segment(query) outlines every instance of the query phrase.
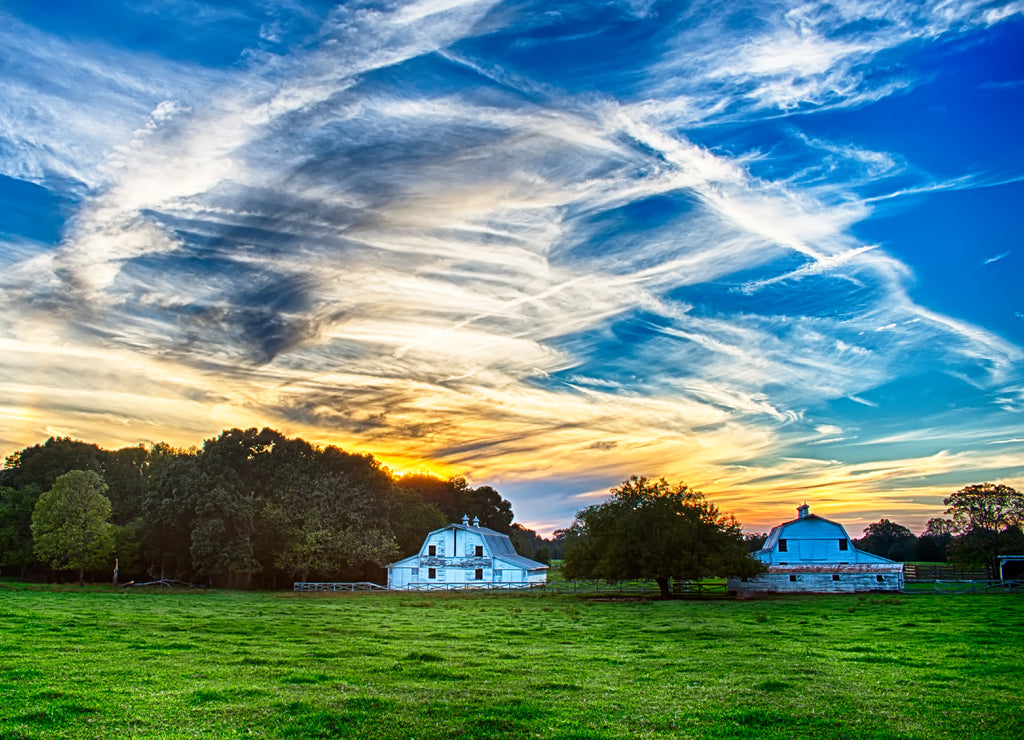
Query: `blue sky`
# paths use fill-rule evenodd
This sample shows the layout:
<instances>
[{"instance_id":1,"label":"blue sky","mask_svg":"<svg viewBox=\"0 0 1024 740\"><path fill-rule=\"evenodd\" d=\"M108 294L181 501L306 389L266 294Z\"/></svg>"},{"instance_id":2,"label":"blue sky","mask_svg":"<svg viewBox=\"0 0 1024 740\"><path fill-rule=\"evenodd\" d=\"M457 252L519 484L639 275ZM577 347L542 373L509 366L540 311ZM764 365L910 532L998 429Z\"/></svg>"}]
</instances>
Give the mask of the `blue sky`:
<instances>
[{"instance_id":1,"label":"blue sky","mask_svg":"<svg viewBox=\"0 0 1024 740\"><path fill-rule=\"evenodd\" d=\"M113 447L161 440L189 447L229 426L268 426L318 442L373 453L394 470L460 474L510 497L519 520L548 533L630 474L667 477L699 488L753 531L790 518L801 501L855 531L883 516L917 529L942 512L941 497L965 485L989 480L1024 486L1024 247L1019 213L1024 193L1024 4L1020 2L494 2L61 2L0 1L0 453L63 434Z\"/></svg>"}]
</instances>

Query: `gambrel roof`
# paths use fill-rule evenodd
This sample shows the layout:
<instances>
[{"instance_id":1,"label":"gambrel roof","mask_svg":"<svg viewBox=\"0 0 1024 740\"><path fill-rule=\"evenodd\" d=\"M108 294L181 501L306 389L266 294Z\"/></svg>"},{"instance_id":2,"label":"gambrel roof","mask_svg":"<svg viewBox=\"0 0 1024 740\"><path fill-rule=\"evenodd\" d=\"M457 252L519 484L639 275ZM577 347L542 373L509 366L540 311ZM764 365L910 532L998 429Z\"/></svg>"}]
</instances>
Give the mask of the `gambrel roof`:
<instances>
[{"instance_id":1,"label":"gambrel roof","mask_svg":"<svg viewBox=\"0 0 1024 740\"><path fill-rule=\"evenodd\" d=\"M795 519L779 524L772 529L762 548L752 555L770 565L785 564L792 566L814 562L827 562L847 564L863 564L872 563L891 564L895 561L856 548L842 525L809 512L806 504L797 509L800 515ZM780 541L785 541L787 547L783 550L779 549ZM846 542L840 547L837 543Z\"/></svg>"},{"instance_id":2,"label":"gambrel roof","mask_svg":"<svg viewBox=\"0 0 1024 740\"><path fill-rule=\"evenodd\" d=\"M464 532L474 535L482 541L486 556L518 568L529 571L547 570L549 566L518 554L508 535L486 527L466 524L453 523L441 528L430 532L425 538L420 550L417 554L391 564L395 566L427 556L427 550L429 542L432 536L438 533L447 531Z\"/></svg>"}]
</instances>

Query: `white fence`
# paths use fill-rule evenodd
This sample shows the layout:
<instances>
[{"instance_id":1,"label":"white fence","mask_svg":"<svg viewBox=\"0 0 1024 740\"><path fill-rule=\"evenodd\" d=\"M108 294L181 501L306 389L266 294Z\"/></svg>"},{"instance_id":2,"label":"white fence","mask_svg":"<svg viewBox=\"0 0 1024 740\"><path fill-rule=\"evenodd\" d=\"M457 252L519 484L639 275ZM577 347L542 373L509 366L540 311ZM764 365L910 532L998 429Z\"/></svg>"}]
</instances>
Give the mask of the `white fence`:
<instances>
[{"instance_id":1,"label":"white fence","mask_svg":"<svg viewBox=\"0 0 1024 740\"><path fill-rule=\"evenodd\" d=\"M292 589L296 592L331 592L354 591L442 591L481 590L543 590L548 585L544 583L522 582L447 583L425 584L411 584L403 587L389 589L373 582L295 582Z\"/></svg>"},{"instance_id":2,"label":"white fence","mask_svg":"<svg viewBox=\"0 0 1024 740\"><path fill-rule=\"evenodd\" d=\"M381 591L388 590L384 587L372 582L295 582L293 590L297 592L327 592L350 591Z\"/></svg>"},{"instance_id":3,"label":"white fence","mask_svg":"<svg viewBox=\"0 0 1024 740\"><path fill-rule=\"evenodd\" d=\"M410 592L508 590L545 591L556 593L586 593L659 594L659 587L651 581L637 581L612 583L601 581L570 581L553 583L513 582L507 583L458 583L412 584L401 588L391 589L372 582L295 582L293 591L300 592L400 591ZM923 580L907 582L902 594L944 593L951 594L977 592L996 592L1024 594L1024 580ZM722 582L695 583L689 582L672 583L672 592L678 595L727 596L726 584Z\"/></svg>"}]
</instances>

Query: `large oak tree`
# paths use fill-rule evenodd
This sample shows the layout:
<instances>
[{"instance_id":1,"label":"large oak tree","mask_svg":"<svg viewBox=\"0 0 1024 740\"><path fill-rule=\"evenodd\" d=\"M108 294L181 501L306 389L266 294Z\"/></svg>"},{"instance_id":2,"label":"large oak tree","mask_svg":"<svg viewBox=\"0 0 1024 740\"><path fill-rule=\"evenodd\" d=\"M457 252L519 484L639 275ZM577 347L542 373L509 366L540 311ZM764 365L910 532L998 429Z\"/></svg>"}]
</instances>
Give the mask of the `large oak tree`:
<instances>
[{"instance_id":1,"label":"large oak tree","mask_svg":"<svg viewBox=\"0 0 1024 740\"><path fill-rule=\"evenodd\" d=\"M949 551L951 560L964 565L984 565L995 575L998 571L997 559L999 555L1024 553L1024 494L1005 484L980 483L968 486L943 499L947 507L946 513L952 516L953 528L956 534Z\"/></svg>"},{"instance_id":2,"label":"large oak tree","mask_svg":"<svg viewBox=\"0 0 1024 740\"><path fill-rule=\"evenodd\" d=\"M693 581L716 576L751 576L764 571L763 565L748 555L740 526L732 515L724 515L699 492L685 485L633 476L611 491L611 497L607 502L579 511L566 537L566 556L563 572L567 578L596 578L612 581L651 579L656 581L663 597L670 596L672 579Z\"/></svg>"}]
</instances>

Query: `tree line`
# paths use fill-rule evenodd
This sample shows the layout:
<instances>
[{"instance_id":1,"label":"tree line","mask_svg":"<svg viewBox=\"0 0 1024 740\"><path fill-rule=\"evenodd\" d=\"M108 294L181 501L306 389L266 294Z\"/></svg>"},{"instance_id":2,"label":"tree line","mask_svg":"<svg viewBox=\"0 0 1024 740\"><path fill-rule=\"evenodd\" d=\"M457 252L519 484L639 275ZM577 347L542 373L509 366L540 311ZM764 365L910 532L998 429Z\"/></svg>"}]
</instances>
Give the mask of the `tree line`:
<instances>
[{"instance_id":1,"label":"tree line","mask_svg":"<svg viewBox=\"0 0 1024 740\"><path fill-rule=\"evenodd\" d=\"M515 522L511 504L490 486L470 487L461 476L445 480L426 474L395 476L372 457L288 438L273 429L229 429L195 449L183 450L160 444L106 451L93 444L58 437L9 455L0 474L0 568L24 577L76 571L80 581L88 571L101 572L115 564L122 579L180 579L232 587L279 587L295 580L377 580L384 564L417 552L428 532L469 515L487 527L509 535L519 554L543 561L565 557L563 573L568 578L654 579L667 596L670 581L758 574L764 566L749 555L763 545L767 534L744 534L738 522L688 486L634 476L610 491L610 500L578 512L572 525L547 539ZM1002 484L983 483L965 487L944 499L947 517L932 518L921 536L885 518L867 527L855 547L898 561L950 562L995 573L998 555L1024 554L1024 494Z\"/></svg>"},{"instance_id":2,"label":"tree line","mask_svg":"<svg viewBox=\"0 0 1024 740\"><path fill-rule=\"evenodd\" d=\"M230 429L204 442L202 449L176 449L164 443L108 451L82 441L57 436L8 456L0 473L0 569L24 577L59 577L61 570L108 580L116 567L121 581L171 579L229 587L280 587L294 580L379 580L382 565L417 552L427 533L469 515L487 527L508 534L522 555L539 558L561 550L559 545L516 523L510 502L489 486L471 487L462 476L444 480L428 474L394 475L370 455L348 453L334 446L322 447L268 429Z\"/></svg>"}]
</instances>

